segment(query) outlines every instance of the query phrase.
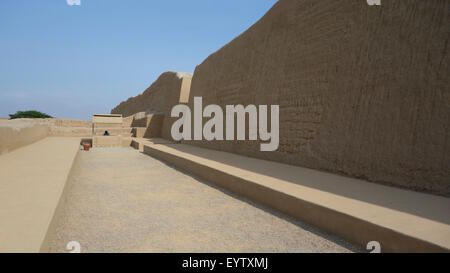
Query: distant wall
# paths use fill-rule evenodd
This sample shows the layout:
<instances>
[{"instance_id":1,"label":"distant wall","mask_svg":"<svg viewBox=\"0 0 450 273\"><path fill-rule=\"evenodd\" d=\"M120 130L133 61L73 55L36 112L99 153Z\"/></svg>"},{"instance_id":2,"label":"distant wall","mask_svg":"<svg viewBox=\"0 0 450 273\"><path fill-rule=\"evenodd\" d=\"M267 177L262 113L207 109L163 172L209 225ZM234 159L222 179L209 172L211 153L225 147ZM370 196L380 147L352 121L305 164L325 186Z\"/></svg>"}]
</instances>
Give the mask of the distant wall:
<instances>
[{"instance_id":1,"label":"distant wall","mask_svg":"<svg viewBox=\"0 0 450 273\"><path fill-rule=\"evenodd\" d=\"M47 137L48 133L48 126L45 124L36 123L35 121L26 119L19 119L15 120L0 120L0 154L4 154L19 148L23 146L28 145Z\"/></svg>"},{"instance_id":2,"label":"distant wall","mask_svg":"<svg viewBox=\"0 0 450 273\"><path fill-rule=\"evenodd\" d=\"M123 122L123 117L120 115L110 115L94 114L92 118L92 123L93 121L94 125L99 123L104 124L122 124Z\"/></svg>"},{"instance_id":3,"label":"distant wall","mask_svg":"<svg viewBox=\"0 0 450 273\"><path fill-rule=\"evenodd\" d=\"M125 127L132 127L132 125L134 118L133 116L128 116L130 117L123 118L123 122L122 126Z\"/></svg>"},{"instance_id":4,"label":"distant wall","mask_svg":"<svg viewBox=\"0 0 450 273\"><path fill-rule=\"evenodd\" d=\"M134 118L132 120L131 127L147 127L149 124L149 118L146 112L141 112L137 113L130 117Z\"/></svg>"},{"instance_id":5,"label":"distant wall","mask_svg":"<svg viewBox=\"0 0 450 273\"><path fill-rule=\"evenodd\" d=\"M203 104L220 104L223 108L228 104L280 105L280 145L277 152L259 152L259 142L190 142L196 145L313 168L398 186L450 196L450 77L448 46L450 19L450 2L444 0L428 1L410 0L406 1L382 0L382 6L368 6L365 0L340 1L330 0L280 0L262 19L240 36L206 59L195 71L190 92L190 104L194 96L203 96Z\"/></svg>"},{"instance_id":6,"label":"distant wall","mask_svg":"<svg viewBox=\"0 0 450 273\"><path fill-rule=\"evenodd\" d=\"M78 120L60 119L50 119L48 120L50 125L60 127L84 127L91 128L92 124L92 122L90 121L82 120Z\"/></svg>"},{"instance_id":7,"label":"distant wall","mask_svg":"<svg viewBox=\"0 0 450 273\"><path fill-rule=\"evenodd\" d=\"M48 128L49 132L49 136L54 137L88 137L92 136L92 128L84 127L60 127L52 126Z\"/></svg>"},{"instance_id":8,"label":"distant wall","mask_svg":"<svg viewBox=\"0 0 450 273\"><path fill-rule=\"evenodd\" d=\"M0 154L7 153L23 146L29 145L46 137L92 137L92 124L90 121L61 119L16 119L12 120L0 119Z\"/></svg>"},{"instance_id":9,"label":"distant wall","mask_svg":"<svg viewBox=\"0 0 450 273\"><path fill-rule=\"evenodd\" d=\"M187 73L165 72L148 88L141 94L137 96L129 98L128 100L121 103L110 112L113 114L121 114L125 117L127 117L140 112L155 113L165 113L167 110L174 101L178 102L180 99L180 92L183 81L185 79L190 82L192 76Z\"/></svg>"},{"instance_id":10,"label":"distant wall","mask_svg":"<svg viewBox=\"0 0 450 273\"><path fill-rule=\"evenodd\" d=\"M145 115L152 114L164 114L164 119L161 128L161 136L168 139L171 139L170 129L173 120L170 116L170 112L173 106L181 103L185 103L188 101L192 75L188 73L165 72L146 90L140 95L130 98L126 101L121 103L110 112L113 114L121 114L126 117L140 113L139 115L135 117L131 123L133 127L144 127L148 126L148 119ZM154 120L160 122L160 119L152 119Z\"/></svg>"},{"instance_id":11,"label":"distant wall","mask_svg":"<svg viewBox=\"0 0 450 273\"><path fill-rule=\"evenodd\" d=\"M190 92L192 77L190 74L183 74L183 75L178 82L177 86L168 96L168 102L163 113L164 117L161 127L161 137L169 140L173 140L171 134L171 130L172 124L179 118L171 118L171 111L174 106L180 104L184 104L188 103Z\"/></svg>"},{"instance_id":12,"label":"distant wall","mask_svg":"<svg viewBox=\"0 0 450 273\"><path fill-rule=\"evenodd\" d=\"M49 127L49 136L56 137L88 137L92 135L92 122L83 120L56 119L47 119L46 122Z\"/></svg>"}]
</instances>

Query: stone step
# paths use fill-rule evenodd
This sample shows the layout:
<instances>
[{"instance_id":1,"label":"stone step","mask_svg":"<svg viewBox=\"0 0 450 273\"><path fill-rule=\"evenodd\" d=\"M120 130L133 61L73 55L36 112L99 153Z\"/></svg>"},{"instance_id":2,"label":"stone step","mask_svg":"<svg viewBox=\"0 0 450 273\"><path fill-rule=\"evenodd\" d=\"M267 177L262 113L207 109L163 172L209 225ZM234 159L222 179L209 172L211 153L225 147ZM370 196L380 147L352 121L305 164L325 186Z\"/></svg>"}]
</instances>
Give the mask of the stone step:
<instances>
[{"instance_id":1,"label":"stone step","mask_svg":"<svg viewBox=\"0 0 450 273\"><path fill-rule=\"evenodd\" d=\"M133 132L133 128L114 128L107 127L103 128L95 128L94 131L94 135L99 136L103 136L106 130L110 135L111 136L132 136Z\"/></svg>"},{"instance_id":2,"label":"stone step","mask_svg":"<svg viewBox=\"0 0 450 273\"><path fill-rule=\"evenodd\" d=\"M103 148L122 147L130 147L132 139L131 136L94 136L93 139L93 147L96 148Z\"/></svg>"},{"instance_id":3,"label":"stone step","mask_svg":"<svg viewBox=\"0 0 450 273\"><path fill-rule=\"evenodd\" d=\"M125 126L121 123L95 123L94 126L94 128L130 128L126 126Z\"/></svg>"},{"instance_id":4,"label":"stone step","mask_svg":"<svg viewBox=\"0 0 450 273\"><path fill-rule=\"evenodd\" d=\"M108 131L111 134L108 136L115 136L128 137L132 137L135 135L132 133L122 133L118 134L112 133ZM93 136L104 136L104 132L100 132L102 133L97 133Z\"/></svg>"},{"instance_id":5,"label":"stone step","mask_svg":"<svg viewBox=\"0 0 450 273\"><path fill-rule=\"evenodd\" d=\"M131 145L130 146L142 152L143 152L144 148L144 146L148 145L159 144L172 144L175 142L160 138L135 138L133 137L131 141Z\"/></svg>"},{"instance_id":6,"label":"stone step","mask_svg":"<svg viewBox=\"0 0 450 273\"><path fill-rule=\"evenodd\" d=\"M252 158L239 155L181 144L146 144L143 148L144 153L165 161L219 186L227 189L270 207L364 247L372 240L380 243L382 252L450 252L450 199L443 197L400 189L300 167Z\"/></svg>"}]
</instances>

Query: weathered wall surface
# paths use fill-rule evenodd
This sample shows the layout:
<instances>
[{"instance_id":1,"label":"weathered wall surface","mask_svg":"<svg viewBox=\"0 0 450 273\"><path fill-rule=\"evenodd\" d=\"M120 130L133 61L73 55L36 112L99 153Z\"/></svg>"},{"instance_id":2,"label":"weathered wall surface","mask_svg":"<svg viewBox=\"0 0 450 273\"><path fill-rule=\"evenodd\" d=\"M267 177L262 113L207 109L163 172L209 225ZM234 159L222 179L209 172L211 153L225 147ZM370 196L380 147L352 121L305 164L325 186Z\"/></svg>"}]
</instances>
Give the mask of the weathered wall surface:
<instances>
[{"instance_id":1,"label":"weathered wall surface","mask_svg":"<svg viewBox=\"0 0 450 273\"><path fill-rule=\"evenodd\" d=\"M59 127L80 127L91 128L92 126L92 122L90 121L82 120L78 120L60 119L46 119L47 122L48 120L49 125Z\"/></svg>"},{"instance_id":2,"label":"weathered wall surface","mask_svg":"<svg viewBox=\"0 0 450 273\"><path fill-rule=\"evenodd\" d=\"M171 118L171 111L174 106L180 104L187 104L189 100L191 84L192 79L192 75L187 73L178 74L179 80L177 84L175 89L172 90L168 96L168 104L165 106L164 117L161 127L161 137L165 139L172 140L171 131L172 124L178 119L176 118ZM159 117L154 120L159 121Z\"/></svg>"},{"instance_id":3,"label":"weathered wall surface","mask_svg":"<svg viewBox=\"0 0 450 273\"><path fill-rule=\"evenodd\" d=\"M182 103L188 103L192 75L188 73L165 72L146 90L140 95L130 98L126 101L121 103L110 112L113 114L121 114L125 117L128 117L137 113L144 112L148 114L163 114L165 115L161 131L161 136L168 139L171 139L171 125L174 119L170 118L170 112L173 106ZM145 120L139 117L132 121L132 127L145 127L139 121Z\"/></svg>"},{"instance_id":4,"label":"weathered wall surface","mask_svg":"<svg viewBox=\"0 0 450 273\"><path fill-rule=\"evenodd\" d=\"M190 104L194 96L203 96L203 104L220 104L223 108L228 104L280 104L280 145L277 152L260 152L258 142L197 142L196 145L348 175L388 184L450 196L450 107L448 39L450 27L449 0L428 1L412 0L405 1L383 0L381 6L368 6L365 0L280 0L264 17L246 32L206 59L195 71L190 92Z\"/></svg>"},{"instance_id":5,"label":"weathered wall surface","mask_svg":"<svg viewBox=\"0 0 450 273\"><path fill-rule=\"evenodd\" d=\"M92 122L88 121L80 120L56 119L46 119L40 123L42 123L45 121L49 128L49 136L54 137L88 137L92 135Z\"/></svg>"},{"instance_id":6,"label":"weathered wall surface","mask_svg":"<svg viewBox=\"0 0 450 273\"><path fill-rule=\"evenodd\" d=\"M47 137L49 130L47 125L37 123L32 120L24 119L20 119L16 120L0 120L0 154L3 154L19 148L33 143Z\"/></svg>"},{"instance_id":7,"label":"weathered wall surface","mask_svg":"<svg viewBox=\"0 0 450 273\"><path fill-rule=\"evenodd\" d=\"M52 137L88 137L92 136L92 128L82 127L56 127L52 126L50 127L49 128L49 136Z\"/></svg>"},{"instance_id":8,"label":"weathered wall surface","mask_svg":"<svg viewBox=\"0 0 450 273\"><path fill-rule=\"evenodd\" d=\"M10 120L2 119L0 122L0 154L7 153L23 146L31 144L47 137L87 137L92 136L92 122L80 120L56 119L20 119Z\"/></svg>"},{"instance_id":9,"label":"weathered wall surface","mask_svg":"<svg viewBox=\"0 0 450 273\"><path fill-rule=\"evenodd\" d=\"M130 98L126 101L121 103L111 111L111 114L122 114L125 118L139 112L156 113L164 113L173 103L178 104L183 79L190 80L192 76L187 73L165 72L147 89L141 94L135 97Z\"/></svg>"},{"instance_id":10,"label":"weathered wall surface","mask_svg":"<svg viewBox=\"0 0 450 273\"><path fill-rule=\"evenodd\" d=\"M146 112L140 112L129 117L132 117L132 122L130 127L147 127L149 124L149 118Z\"/></svg>"},{"instance_id":11,"label":"weathered wall surface","mask_svg":"<svg viewBox=\"0 0 450 273\"><path fill-rule=\"evenodd\" d=\"M133 116L127 116L129 117L125 117L123 118L123 122L122 126L125 127L132 127L132 125L134 118Z\"/></svg>"}]
</instances>

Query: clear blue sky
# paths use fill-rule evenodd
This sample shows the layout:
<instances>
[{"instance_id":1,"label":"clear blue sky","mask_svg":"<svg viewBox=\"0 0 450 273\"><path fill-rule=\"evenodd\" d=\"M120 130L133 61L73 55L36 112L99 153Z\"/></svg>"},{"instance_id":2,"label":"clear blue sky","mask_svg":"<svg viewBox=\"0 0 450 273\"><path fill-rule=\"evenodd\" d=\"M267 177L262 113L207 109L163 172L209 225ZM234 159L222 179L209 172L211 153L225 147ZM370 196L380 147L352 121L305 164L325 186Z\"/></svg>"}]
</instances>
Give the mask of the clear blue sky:
<instances>
[{"instance_id":1,"label":"clear blue sky","mask_svg":"<svg viewBox=\"0 0 450 273\"><path fill-rule=\"evenodd\" d=\"M268 11L277 0L81 0L81 6L69 6L66 0L0 0L0 117L5 117L18 110L36 109L61 118L89 119L92 113L107 113L120 102L143 91L164 71L193 72L196 65L249 27Z\"/></svg>"}]
</instances>

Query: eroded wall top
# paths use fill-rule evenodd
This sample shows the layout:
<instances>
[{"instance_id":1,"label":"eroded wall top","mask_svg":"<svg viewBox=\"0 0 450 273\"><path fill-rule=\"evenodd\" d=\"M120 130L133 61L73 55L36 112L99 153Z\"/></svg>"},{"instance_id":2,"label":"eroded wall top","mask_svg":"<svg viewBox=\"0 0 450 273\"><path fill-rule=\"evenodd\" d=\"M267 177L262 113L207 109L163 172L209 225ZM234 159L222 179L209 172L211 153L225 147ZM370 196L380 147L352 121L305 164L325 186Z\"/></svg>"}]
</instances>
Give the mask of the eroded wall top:
<instances>
[{"instance_id":1,"label":"eroded wall top","mask_svg":"<svg viewBox=\"0 0 450 273\"><path fill-rule=\"evenodd\" d=\"M148 88L141 94L135 97L132 97L121 103L110 112L113 114L121 114L125 117L127 117L140 112L153 113L165 113L173 106L189 98L190 83L192 76L190 73L165 72Z\"/></svg>"}]
</instances>

